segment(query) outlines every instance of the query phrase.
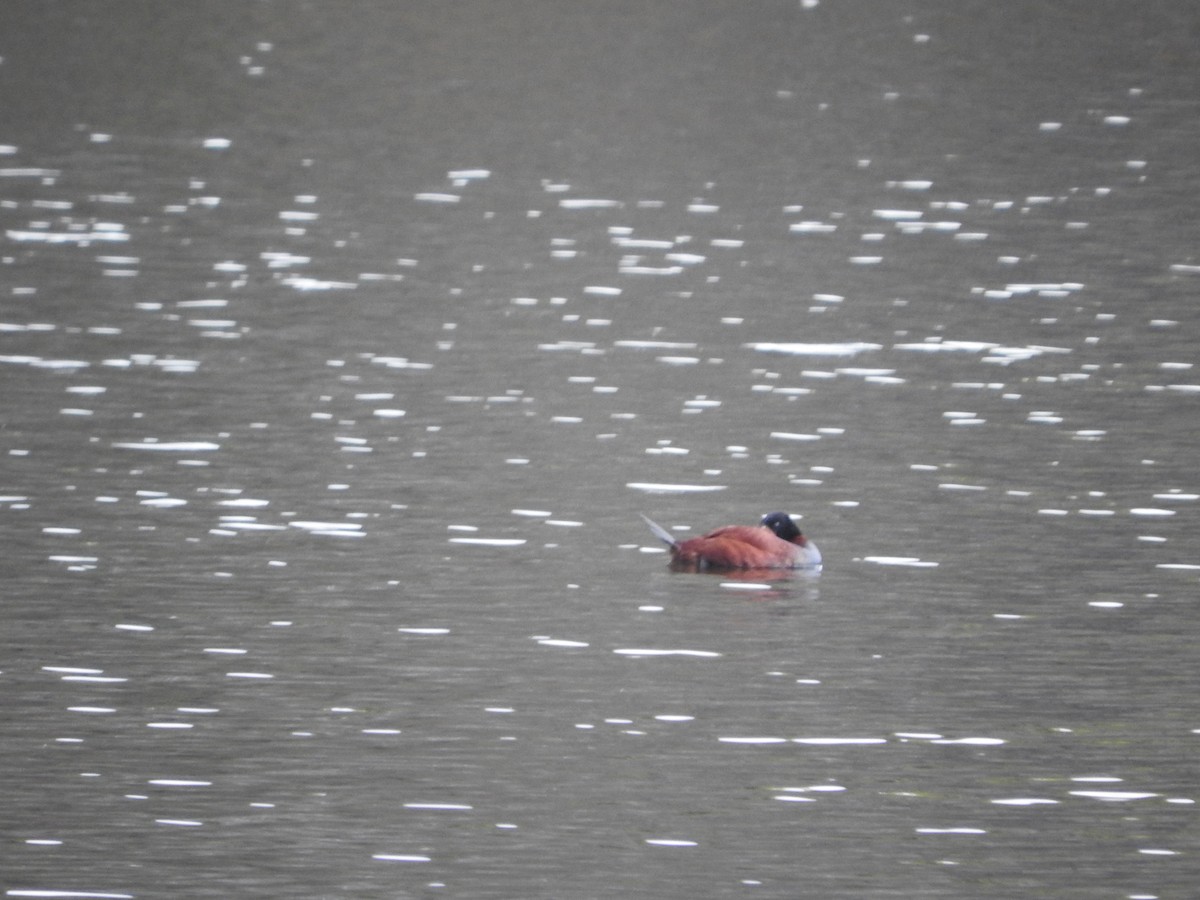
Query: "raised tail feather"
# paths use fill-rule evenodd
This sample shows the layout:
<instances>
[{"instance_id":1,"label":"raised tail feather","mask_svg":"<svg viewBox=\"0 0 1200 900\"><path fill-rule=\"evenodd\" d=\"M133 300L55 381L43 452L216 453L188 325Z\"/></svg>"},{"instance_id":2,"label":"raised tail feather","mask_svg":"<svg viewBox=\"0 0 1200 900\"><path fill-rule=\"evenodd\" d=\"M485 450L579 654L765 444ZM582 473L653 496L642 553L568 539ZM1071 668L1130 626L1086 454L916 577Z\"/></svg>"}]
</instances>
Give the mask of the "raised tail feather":
<instances>
[{"instance_id":1,"label":"raised tail feather","mask_svg":"<svg viewBox=\"0 0 1200 900\"><path fill-rule=\"evenodd\" d=\"M643 514L639 513L656 537L669 547L674 548L678 546L676 539L665 529Z\"/></svg>"}]
</instances>

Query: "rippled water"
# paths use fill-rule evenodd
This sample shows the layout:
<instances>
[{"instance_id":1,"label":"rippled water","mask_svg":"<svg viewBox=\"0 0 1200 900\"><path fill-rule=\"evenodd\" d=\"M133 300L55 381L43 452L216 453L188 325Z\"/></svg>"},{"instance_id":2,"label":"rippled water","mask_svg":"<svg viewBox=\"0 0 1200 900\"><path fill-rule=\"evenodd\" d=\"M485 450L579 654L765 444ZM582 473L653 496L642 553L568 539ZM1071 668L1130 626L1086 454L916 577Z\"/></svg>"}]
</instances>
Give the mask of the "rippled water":
<instances>
[{"instance_id":1,"label":"rippled water","mask_svg":"<svg viewBox=\"0 0 1200 900\"><path fill-rule=\"evenodd\" d=\"M125 3L6 6L0 84L10 114L0 129L0 439L4 596L0 651L4 801L0 885L10 897L1184 897L1197 883L1196 695L1198 306L1195 13L1188 4L885 4L806 1L755 6L366 5L190 4L160 9L153 24ZM793 511L824 552L824 573L672 573L639 511L687 535L775 510Z\"/></svg>"}]
</instances>

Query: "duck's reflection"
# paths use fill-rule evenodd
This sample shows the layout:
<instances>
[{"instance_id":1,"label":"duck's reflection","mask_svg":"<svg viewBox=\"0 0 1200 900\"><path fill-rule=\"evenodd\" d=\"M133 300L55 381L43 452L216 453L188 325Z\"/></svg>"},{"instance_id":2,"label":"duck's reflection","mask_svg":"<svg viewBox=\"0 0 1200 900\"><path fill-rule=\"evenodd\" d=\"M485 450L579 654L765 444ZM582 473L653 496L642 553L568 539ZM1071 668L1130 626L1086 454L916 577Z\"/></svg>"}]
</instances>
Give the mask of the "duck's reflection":
<instances>
[{"instance_id":1,"label":"duck's reflection","mask_svg":"<svg viewBox=\"0 0 1200 900\"><path fill-rule=\"evenodd\" d=\"M819 599L820 568L810 569L751 568L745 569L722 569L704 568L673 561L668 567L672 573L700 575L719 579L722 587L753 600L774 600L786 598L800 598L808 600Z\"/></svg>"}]
</instances>

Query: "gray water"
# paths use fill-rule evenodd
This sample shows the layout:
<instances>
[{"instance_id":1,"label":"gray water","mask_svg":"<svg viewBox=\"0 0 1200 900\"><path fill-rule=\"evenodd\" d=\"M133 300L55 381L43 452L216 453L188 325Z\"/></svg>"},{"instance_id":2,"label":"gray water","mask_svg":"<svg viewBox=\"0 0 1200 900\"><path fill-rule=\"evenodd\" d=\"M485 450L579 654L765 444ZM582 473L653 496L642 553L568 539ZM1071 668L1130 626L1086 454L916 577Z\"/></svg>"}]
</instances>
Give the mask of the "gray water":
<instances>
[{"instance_id":1,"label":"gray water","mask_svg":"<svg viewBox=\"0 0 1200 900\"><path fill-rule=\"evenodd\" d=\"M1183 898L1200 882L1197 812L1197 404L1200 15L1191 3L1026 2L494 3L8 3L0 11L0 532L3 542L0 648L0 883L7 897L922 898ZM794 512L826 557L821 575L671 573L639 511L687 535L776 510Z\"/></svg>"}]
</instances>

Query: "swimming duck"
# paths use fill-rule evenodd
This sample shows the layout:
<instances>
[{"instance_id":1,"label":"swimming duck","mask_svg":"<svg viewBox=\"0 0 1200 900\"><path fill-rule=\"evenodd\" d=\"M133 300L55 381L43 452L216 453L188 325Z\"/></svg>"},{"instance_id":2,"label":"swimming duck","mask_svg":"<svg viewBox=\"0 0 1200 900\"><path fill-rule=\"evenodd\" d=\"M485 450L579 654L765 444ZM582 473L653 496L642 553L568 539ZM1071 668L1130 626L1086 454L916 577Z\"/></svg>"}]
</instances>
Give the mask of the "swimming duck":
<instances>
[{"instance_id":1,"label":"swimming duck","mask_svg":"<svg viewBox=\"0 0 1200 900\"><path fill-rule=\"evenodd\" d=\"M644 515L642 517L656 536L669 547L672 568L702 571L708 569L820 569L823 559L816 545L802 534L790 516L782 511L765 515L757 526L724 526L697 537L680 541L663 528Z\"/></svg>"}]
</instances>

